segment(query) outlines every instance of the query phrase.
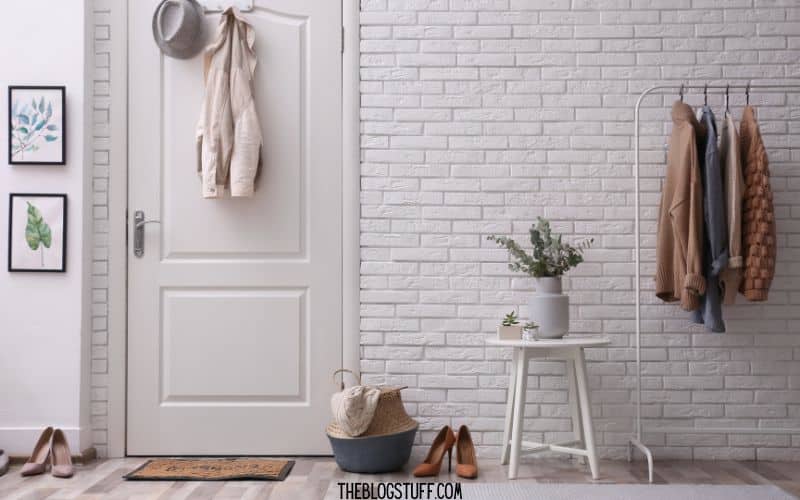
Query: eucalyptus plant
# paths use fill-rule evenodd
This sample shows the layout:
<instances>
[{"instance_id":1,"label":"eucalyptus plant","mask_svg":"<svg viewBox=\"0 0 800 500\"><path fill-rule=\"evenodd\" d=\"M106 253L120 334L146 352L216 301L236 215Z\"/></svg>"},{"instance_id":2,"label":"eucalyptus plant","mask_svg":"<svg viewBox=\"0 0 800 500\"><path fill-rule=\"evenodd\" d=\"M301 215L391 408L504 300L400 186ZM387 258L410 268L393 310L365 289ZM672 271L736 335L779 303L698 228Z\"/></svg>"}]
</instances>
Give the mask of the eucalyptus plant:
<instances>
[{"instance_id":1,"label":"eucalyptus plant","mask_svg":"<svg viewBox=\"0 0 800 500\"><path fill-rule=\"evenodd\" d=\"M579 242L574 246L562 241L562 235L553 233L548 220L538 216L536 224L532 225L529 231L533 250L529 255L518 243L510 237L491 235L486 238L507 249L514 261L509 264L509 269L537 278L546 277L559 277L584 261L583 252L591 246L594 240L590 238Z\"/></svg>"},{"instance_id":2,"label":"eucalyptus plant","mask_svg":"<svg viewBox=\"0 0 800 500\"><path fill-rule=\"evenodd\" d=\"M53 142L59 139L59 128L55 123L51 123L53 116L53 107L51 101L45 101L44 96L39 99L33 98L30 104L21 104L18 100L13 103L11 111L11 154L22 158L24 153L37 151L42 143Z\"/></svg>"}]
</instances>

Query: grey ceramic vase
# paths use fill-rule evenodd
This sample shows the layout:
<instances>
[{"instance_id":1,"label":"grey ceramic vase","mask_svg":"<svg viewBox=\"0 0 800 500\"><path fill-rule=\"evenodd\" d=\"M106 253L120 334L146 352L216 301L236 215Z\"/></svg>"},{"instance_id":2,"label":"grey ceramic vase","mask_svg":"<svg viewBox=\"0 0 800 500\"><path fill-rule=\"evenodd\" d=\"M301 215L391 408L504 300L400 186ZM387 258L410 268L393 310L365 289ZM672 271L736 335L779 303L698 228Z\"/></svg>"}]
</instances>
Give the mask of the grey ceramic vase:
<instances>
[{"instance_id":1,"label":"grey ceramic vase","mask_svg":"<svg viewBox=\"0 0 800 500\"><path fill-rule=\"evenodd\" d=\"M562 287L561 276L556 277L544 277L536 279L536 292L529 297L529 315L532 321L536 322L539 326L537 338L548 339L559 339L569 332L569 296L562 294Z\"/></svg>"}]
</instances>

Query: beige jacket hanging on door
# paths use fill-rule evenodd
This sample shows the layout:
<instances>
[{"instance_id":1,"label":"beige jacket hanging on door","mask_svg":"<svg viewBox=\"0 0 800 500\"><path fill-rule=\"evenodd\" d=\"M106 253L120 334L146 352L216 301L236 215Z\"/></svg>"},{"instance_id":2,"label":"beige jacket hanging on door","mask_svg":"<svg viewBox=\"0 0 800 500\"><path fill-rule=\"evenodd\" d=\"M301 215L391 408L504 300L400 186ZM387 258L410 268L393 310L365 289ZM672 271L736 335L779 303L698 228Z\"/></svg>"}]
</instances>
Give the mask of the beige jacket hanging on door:
<instances>
[{"instance_id":1,"label":"beige jacket hanging on door","mask_svg":"<svg viewBox=\"0 0 800 500\"><path fill-rule=\"evenodd\" d=\"M251 25L246 22L234 8L229 8L222 14L215 41L206 49L204 65L206 90L197 131L198 159L198 171L201 176L203 198L219 198L226 187L230 189L232 197L253 196L256 177L260 168L262 137L254 100L254 88L253 77L257 61L254 49L255 33Z\"/></svg>"}]
</instances>

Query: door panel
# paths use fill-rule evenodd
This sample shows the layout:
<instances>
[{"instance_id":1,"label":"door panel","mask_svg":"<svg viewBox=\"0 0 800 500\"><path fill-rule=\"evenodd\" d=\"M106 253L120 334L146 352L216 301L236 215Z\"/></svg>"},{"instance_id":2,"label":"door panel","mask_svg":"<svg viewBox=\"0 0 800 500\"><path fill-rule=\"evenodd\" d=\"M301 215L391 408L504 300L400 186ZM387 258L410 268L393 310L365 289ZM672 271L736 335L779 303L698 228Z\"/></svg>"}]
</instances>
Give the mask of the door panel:
<instances>
[{"instance_id":1,"label":"door panel","mask_svg":"<svg viewBox=\"0 0 800 500\"><path fill-rule=\"evenodd\" d=\"M341 4L328 0L258 0L254 11L243 14L256 30L256 100L263 133L262 168L253 198L202 199L196 167L195 131L203 94L202 57L182 61L162 56L152 39L152 14L160 0L129 1L129 135L129 211L144 210L147 219L161 220L145 226L145 252L141 258L129 251L128 454L317 454L330 452L323 430L329 418L330 374L341 365L341 118ZM208 14L205 34L213 37L220 14Z\"/></svg>"},{"instance_id":2,"label":"door panel","mask_svg":"<svg viewBox=\"0 0 800 500\"><path fill-rule=\"evenodd\" d=\"M214 258L224 254L256 258L274 254L300 254L303 250L303 234L306 230L307 198L303 188L307 170L305 149L309 147L307 124L302 111L309 109L308 57L304 48L309 46L308 18L304 16L289 16L261 9L245 15L255 28L258 59L256 70L256 101L264 139L263 164L273 167L263 169L259 177L260 196L238 204L236 199L223 204L210 204L197 195L197 176L193 168L172 168L189 163L196 155L194 136L203 90L201 57L186 61L164 58L163 79L164 147L164 191L173 195L164 199L163 222L168 229L164 247L165 258ZM196 218L215 228L214 232L198 232L190 225L177 223L188 218ZM206 34L214 33L219 15L208 15ZM249 229L256 226L264 229L258 232Z\"/></svg>"},{"instance_id":3,"label":"door panel","mask_svg":"<svg viewBox=\"0 0 800 500\"><path fill-rule=\"evenodd\" d=\"M281 291L252 289L230 290L164 290L161 306L164 313L162 328L162 403L179 402L239 402L302 401L304 397L302 379L308 362L302 349L307 333L303 325L304 301L304 290L289 290ZM298 335L275 336L265 335L265 324L276 331L298 332ZM220 350L220 342L214 332L225 332L225 348Z\"/></svg>"}]
</instances>

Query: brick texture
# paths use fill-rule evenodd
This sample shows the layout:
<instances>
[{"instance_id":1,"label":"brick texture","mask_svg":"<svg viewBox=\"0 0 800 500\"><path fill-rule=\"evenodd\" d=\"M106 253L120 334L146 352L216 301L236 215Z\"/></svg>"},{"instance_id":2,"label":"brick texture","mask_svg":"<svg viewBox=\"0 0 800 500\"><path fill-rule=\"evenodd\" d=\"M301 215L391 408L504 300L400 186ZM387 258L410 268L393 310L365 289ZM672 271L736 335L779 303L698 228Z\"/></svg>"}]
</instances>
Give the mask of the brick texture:
<instances>
[{"instance_id":1,"label":"brick texture","mask_svg":"<svg viewBox=\"0 0 800 500\"><path fill-rule=\"evenodd\" d=\"M564 281L572 301L572 331L611 336L613 347L588 351L597 436L603 456L622 458L632 422L633 359L632 174L633 106L638 92L652 84L687 79L715 82L779 83L800 77L800 6L793 0L361 0L361 211L361 367L369 381L402 384L409 412L422 423L421 443L429 443L438 426L469 424L482 457L499 455L509 353L483 344L504 312L517 307L523 316L531 282L506 270L506 253L485 240L486 234L510 234L522 240L531 221L543 214L570 237L594 236L596 242L585 263ZM659 304L652 295L655 220L673 95L648 98L642 111L643 374L645 424L674 424L698 427L697 434L652 433L644 436L659 457L800 460L800 435L703 433L703 427L800 427L800 148L800 93L772 94L754 92L751 101L756 104L770 155L779 244L778 273L768 303L738 305L725 309L729 333L716 336L691 325L676 307ZM101 456L107 453L107 310L109 127L112 0L94 0L93 218L92 419L94 442ZM561 363L537 363L531 368L526 427L529 439L560 439L569 429ZM737 118L745 98L738 93L731 96L731 109ZM721 115L721 96L713 93L710 104ZM698 105L703 99L695 93L687 101Z\"/></svg>"},{"instance_id":2,"label":"brick texture","mask_svg":"<svg viewBox=\"0 0 800 500\"><path fill-rule=\"evenodd\" d=\"M525 242L528 225L540 215L551 219L556 229L571 238L595 237L586 261L564 281L571 299L572 332L606 335L614 341L612 347L587 352L598 441L604 456L622 458L633 423L634 354L633 347L633 107L639 92L651 85L679 81L781 83L800 77L800 8L795 0L361 0L361 337L362 369L369 381L409 385L403 395L410 413L422 423L421 443L428 443L441 424L469 424L482 457L499 456L510 353L483 345L504 313L517 308L524 318L531 281L506 269L507 254L485 238L489 234L510 234ZM658 457L800 460L799 435L703 433L707 427L800 427L800 157L800 93L753 93L750 99L757 107L770 156L778 234L778 271L768 303L748 304L740 297L737 305L724 309L729 333L712 335L691 324L677 306L660 304L653 294L655 214L658 206L673 95L648 97L642 110L643 392L645 425L696 426L696 434L655 432L644 436ZM526 434L530 440L563 438L570 429L560 362L534 363L529 383ZM729 98L736 119L745 100L740 91ZM724 107L719 93L710 95L710 103L720 117ZM687 98L692 105L703 101L696 92Z\"/></svg>"},{"instance_id":3,"label":"brick texture","mask_svg":"<svg viewBox=\"0 0 800 500\"><path fill-rule=\"evenodd\" d=\"M91 419L93 443L100 456L107 456L108 348L108 188L111 149L109 112L112 88L110 78L111 42L111 10L114 0L93 0L94 39L93 106L92 168L93 188L93 256L91 273L92 291L91 382ZM118 170L119 175L123 175L124 170Z\"/></svg>"}]
</instances>

